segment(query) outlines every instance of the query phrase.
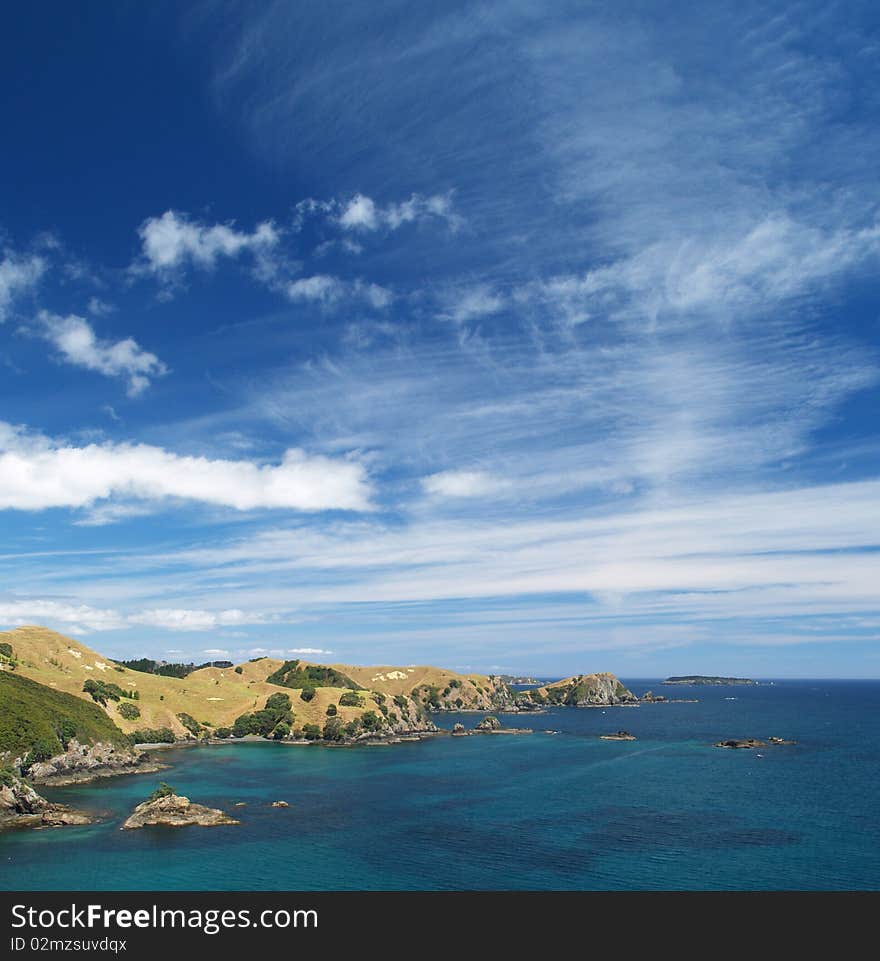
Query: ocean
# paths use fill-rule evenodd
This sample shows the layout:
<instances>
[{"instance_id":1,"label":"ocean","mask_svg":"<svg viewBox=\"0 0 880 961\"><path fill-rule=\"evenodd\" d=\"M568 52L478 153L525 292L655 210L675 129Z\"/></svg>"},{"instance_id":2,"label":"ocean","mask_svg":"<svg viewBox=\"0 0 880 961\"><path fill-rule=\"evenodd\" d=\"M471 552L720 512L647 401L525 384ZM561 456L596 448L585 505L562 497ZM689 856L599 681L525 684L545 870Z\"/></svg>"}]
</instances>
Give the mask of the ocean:
<instances>
[{"instance_id":1,"label":"ocean","mask_svg":"<svg viewBox=\"0 0 880 961\"><path fill-rule=\"evenodd\" d=\"M533 735L449 737L385 747L327 748L254 743L168 750L162 756L170 770L43 792L52 799L102 814L101 824L0 834L0 889L13 890L874 890L880 888L880 681L785 681L753 687L661 687L657 680L623 679L639 695L649 688L672 697L698 697L700 702L605 709L556 708L537 716L502 715L504 725L535 728ZM238 827L120 830L121 820L163 779L195 801L224 809L242 820ZM732 751L712 748L717 739L773 736L797 739L796 745ZM480 715L438 715L438 726L475 725ZM635 742L604 742L596 736L624 728L638 736ZM278 799L290 802L286 810L268 806Z\"/></svg>"}]
</instances>

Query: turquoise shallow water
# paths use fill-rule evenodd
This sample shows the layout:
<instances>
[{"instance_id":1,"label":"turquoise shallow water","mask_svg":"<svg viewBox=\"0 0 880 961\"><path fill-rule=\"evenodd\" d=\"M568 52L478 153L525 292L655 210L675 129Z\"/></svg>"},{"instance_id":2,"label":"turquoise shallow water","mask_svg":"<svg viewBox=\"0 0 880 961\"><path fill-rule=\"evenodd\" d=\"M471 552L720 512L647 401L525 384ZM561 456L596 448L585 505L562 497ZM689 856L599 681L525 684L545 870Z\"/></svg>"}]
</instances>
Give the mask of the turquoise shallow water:
<instances>
[{"instance_id":1,"label":"turquoise shallow water","mask_svg":"<svg viewBox=\"0 0 880 961\"><path fill-rule=\"evenodd\" d=\"M440 737L417 744L346 749L302 748L260 743L167 751L172 770L49 792L54 799L104 814L100 825L0 835L0 888L7 890L383 890L854 889L880 888L880 682L778 681L771 687L662 689L672 696L698 696L701 702L602 710L557 709L535 718L505 716L507 725L537 728L531 736ZM196 801L229 810L239 800L240 827L120 832L120 821L163 778ZM794 736L799 744L756 752L715 750L710 743L723 737ZM623 727L638 735L637 742L603 742L595 735ZM439 717L444 728L459 720L472 727L477 715ZM658 683L629 680L637 694ZM276 798L291 802L287 810L267 807Z\"/></svg>"}]
</instances>

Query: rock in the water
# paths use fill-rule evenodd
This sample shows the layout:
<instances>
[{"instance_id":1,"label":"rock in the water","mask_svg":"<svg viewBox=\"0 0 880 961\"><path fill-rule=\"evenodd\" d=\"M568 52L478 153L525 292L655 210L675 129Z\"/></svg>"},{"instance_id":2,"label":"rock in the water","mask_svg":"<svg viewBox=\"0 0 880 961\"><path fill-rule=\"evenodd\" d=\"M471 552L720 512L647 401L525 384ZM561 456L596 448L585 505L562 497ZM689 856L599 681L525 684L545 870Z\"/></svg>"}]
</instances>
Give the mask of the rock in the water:
<instances>
[{"instance_id":1,"label":"rock in the water","mask_svg":"<svg viewBox=\"0 0 880 961\"><path fill-rule=\"evenodd\" d=\"M452 736L467 736L468 733L463 724L456 722L452 729Z\"/></svg>"},{"instance_id":2,"label":"rock in the water","mask_svg":"<svg viewBox=\"0 0 880 961\"><path fill-rule=\"evenodd\" d=\"M192 825L205 826L214 826L240 823L220 810L193 803L185 796L170 794L140 803L121 827L127 830L157 825L175 827Z\"/></svg>"},{"instance_id":3,"label":"rock in the water","mask_svg":"<svg viewBox=\"0 0 880 961\"><path fill-rule=\"evenodd\" d=\"M481 720L476 726L474 730L481 731L492 731L501 729L502 726L499 720L493 715L489 715Z\"/></svg>"},{"instance_id":4,"label":"rock in the water","mask_svg":"<svg viewBox=\"0 0 880 961\"><path fill-rule=\"evenodd\" d=\"M271 807L276 808L286 808L290 806L287 801L281 800L277 800L271 803Z\"/></svg>"},{"instance_id":5,"label":"rock in the water","mask_svg":"<svg viewBox=\"0 0 880 961\"><path fill-rule=\"evenodd\" d=\"M774 745L792 745L798 743L794 740L790 739L785 739L774 736L770 736L768 739L769 744Z\"/></svg>"},{"instance_id":6,"label":"rock in the water","mask_svg":"<svg viewBox=\"0 0 880 961\"><path fill-rule=\"evenodd\" d=\"M627 731L623 730L619 730L618 732L611 734L600 735L600 739L619 741L635 741L636 737Z\"/></svg>"},{"instance_id":7,"label":"rock in the water","mask_svg":"<svg viewBox=\"0 0 880 961\"><path fill-rule=\"evenodd\" d=\"M668 699L663 695L656 695L650 690L639 699L643 702L648 703L662 703Z\"/></svg>"},{"instance_id":8,"label":"rock in the water","mask_svg":"<svg viewBox=\"0 0 880 961\"><path fill-rule=\"evenodd\" d=\"M747 739L730 739L718 742L714 745L715 747L733 749L750 749L768 746L765 742L752 738Z\"/></svg>"}]
</instances>

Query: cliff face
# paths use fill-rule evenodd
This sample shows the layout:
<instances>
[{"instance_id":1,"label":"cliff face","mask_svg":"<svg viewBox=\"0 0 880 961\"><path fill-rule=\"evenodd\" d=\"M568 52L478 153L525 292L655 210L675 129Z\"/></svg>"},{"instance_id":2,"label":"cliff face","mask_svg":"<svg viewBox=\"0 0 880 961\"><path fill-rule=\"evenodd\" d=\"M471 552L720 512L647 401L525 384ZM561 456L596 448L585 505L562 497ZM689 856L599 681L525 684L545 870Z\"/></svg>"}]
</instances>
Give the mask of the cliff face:
<instances>
[{"instance_id":1,"label":"cliff face","mask_svg":"<svg viewBox=\"0 0 880 961\"><path fill-rule=\"evenodd\" d=\"M7 827L38 827L59 826L67 824L89 824L93 821L88 815L73 810L64 805L54 804L45 799L19 777L3 770L0 774L0 829Z\"/></svg>"},{"instance_id":2,"label":"cliff face","mask_svg":"<svg viewBox=\"0 0 880 961\"><path fill-rule=\"evenodd\" d=\"M638 698L622 684L614 674L606 672L578 675L529 691L522 692L519 696L535 704L562 705L578 707L600 707L629 705L638 703Z\"/></svg>"},{"instance_id":3,"label":"cliff face","mask_svg":"<svg viewBox=\"0 0 880 961\"><path fill-rule=\"evenodd\" d=\"M92 744L80 744L75 738L70 741L66 752L46 760L31 763L25 772L34 783L56 786L93 780L98 778L130 773L145 773L158 770L165 766L152 761L146 753L104 742Z\"/></svg>"}]
</instances>

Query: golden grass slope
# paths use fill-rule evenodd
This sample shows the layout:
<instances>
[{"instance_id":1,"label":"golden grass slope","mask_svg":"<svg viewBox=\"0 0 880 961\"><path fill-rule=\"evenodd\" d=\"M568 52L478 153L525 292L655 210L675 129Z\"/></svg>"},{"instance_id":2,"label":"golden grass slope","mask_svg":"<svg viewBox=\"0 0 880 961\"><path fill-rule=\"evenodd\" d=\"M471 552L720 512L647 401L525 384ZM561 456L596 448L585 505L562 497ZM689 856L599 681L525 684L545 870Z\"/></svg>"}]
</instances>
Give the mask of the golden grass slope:
<instances>
[{"instance_id":1,"label":"golden grass slope","mask_svg":"<svg viewBox=\"0 0 880 961\"><path fill-rule=\"evenodd\" d=\"M175 715L185 713L209 727L231 726L239 715L263 708L269 695L283 691L290 694L296 727L311 722L323 727L328 706L339 702L343 689L319 687L312 702L302 702L297 691L266 683L265 679L283 663L270 657L242 663L240 675L234 668L203 668L182 679L153 675L119 667L111 660L78 641L43 627L28 626L0 633L0 641L11 644L18 660L17 673L53 688L91 700L83 691L83 684L89 677L139 691L139 699L133 702L141 712L140 718L130 721L118 715L118 702L109 701L104 710L126 734L138 729L168 727L180 737L187 737L187 731ZM464 676L433 667L364 667L345 665L332 665L355 681L365 692L376 691L391 696L398 694L409 695L413 688L426 684L443 688L453 679L472 681L475 686L489 687L489 679L481 675ZM346 722L377 706L367 697L365 707L338 707L338 716Z\"/></svg>"}]
</instances>

